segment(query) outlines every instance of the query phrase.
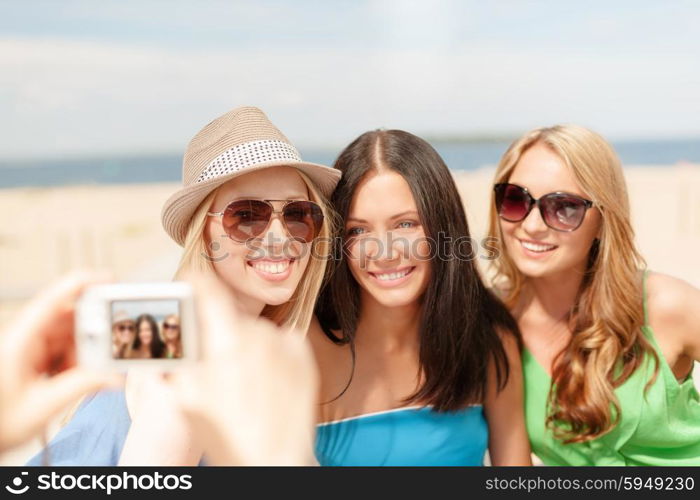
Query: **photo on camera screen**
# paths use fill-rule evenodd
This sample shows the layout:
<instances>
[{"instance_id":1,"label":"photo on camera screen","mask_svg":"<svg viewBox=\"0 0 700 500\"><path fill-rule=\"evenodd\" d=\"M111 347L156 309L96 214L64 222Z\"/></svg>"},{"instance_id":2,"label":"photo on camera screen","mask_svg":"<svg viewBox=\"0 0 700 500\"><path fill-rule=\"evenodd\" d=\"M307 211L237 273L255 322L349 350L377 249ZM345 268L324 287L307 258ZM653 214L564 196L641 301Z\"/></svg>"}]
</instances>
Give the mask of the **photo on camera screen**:
<instances>
[{"instance_id":1,"label":"photo on camera screen","mask_svg":"<svg viewBox=\"0 0 700 500\"><path fill-rule=\"evenodd\" d=\"M178 359L183 357L183 351L181 325L181 313L179 301L171 299L151 300L119 300L111 302L111 312L112 358L117 359L137 360L142 359Z\"/></svg>"}]
</instances>

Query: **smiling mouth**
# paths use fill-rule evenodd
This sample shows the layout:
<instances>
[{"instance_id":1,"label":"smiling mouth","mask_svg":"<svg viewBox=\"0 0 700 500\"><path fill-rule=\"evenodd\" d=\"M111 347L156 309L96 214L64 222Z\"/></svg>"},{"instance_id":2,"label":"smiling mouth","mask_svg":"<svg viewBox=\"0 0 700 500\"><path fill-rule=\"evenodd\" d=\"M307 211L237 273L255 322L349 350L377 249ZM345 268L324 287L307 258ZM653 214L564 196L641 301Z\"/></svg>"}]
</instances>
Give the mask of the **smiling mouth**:
<instances>
[{"instance_id":1,"label":"smiling mouth","mask_svg":"<svg viewBox=\"0 0 700 500\"><path fill-rule=\"evenodd\" d=\"M539 253L544 253L549 252L559 247L558 246L549 244L539 243L523 240L519 240L522 247L530 252Z\"/></svg>"},{"instance_id":2,"label":"smiling mouth","mask_svg":"<svg viewBox=\"0 0 700 500\"><path fill-rule=\"evenodd\" d=\"M286 273L291 265L294 261L294 259L275 260L261 259L260 260L248 261L248 265L252 267L258 272L270 275L282 275Z\"/></svg>"},{"instance_id":3,"label":"smiling mouth","mask_svg":"<svg viewBox=\"0 0 700 500\"><path fill-rule=\"evenodd\" d=\"M368 272L371 276L380 281L388 283L394 282L406 277L407 276L412 273L415 267L405 267L407 268L393 270L390 272L384 272L380 273Z\"/></svg>"}]
</instances>

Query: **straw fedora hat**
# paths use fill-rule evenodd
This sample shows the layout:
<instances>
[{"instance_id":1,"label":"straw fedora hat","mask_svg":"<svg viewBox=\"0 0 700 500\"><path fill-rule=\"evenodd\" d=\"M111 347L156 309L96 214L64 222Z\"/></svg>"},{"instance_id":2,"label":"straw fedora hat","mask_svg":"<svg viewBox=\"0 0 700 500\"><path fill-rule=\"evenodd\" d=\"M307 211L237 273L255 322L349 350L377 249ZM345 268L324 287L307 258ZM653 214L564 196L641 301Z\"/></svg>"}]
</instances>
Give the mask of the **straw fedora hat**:
<instances>
[{"instance_id":1,"label":"straw fedora hat","mask_svg":"<svg viewBox=\"0 0 700 500\"><path fill-rule=\"evenodd\" d=\"M161 216L164 229L180 246L184 244L189 222L200 203L216 188L235 177L251 172L275 166L291 166L306 174L324 196L330 197L341 176L340 171L330 167L302 161L298 151L282 133L274 126L260 109L253 107L239 107L217 118L200 130L190 142L184 156L182 170L183 187L171 196L164 204Z\"/></svg>"},{"instance_id":2,"label":"straw fedora hat","mask_svg":"<svg viewBox=\"0 0 700 500\"><path fill-rule=\"evenodd\" d=\"M134 323L134 319L128 315L128 313L124 310L119 310L113 315L112 320L112 325L116 325L123 322L129 321L133 323Z\"/></svg>"}]
</instances>

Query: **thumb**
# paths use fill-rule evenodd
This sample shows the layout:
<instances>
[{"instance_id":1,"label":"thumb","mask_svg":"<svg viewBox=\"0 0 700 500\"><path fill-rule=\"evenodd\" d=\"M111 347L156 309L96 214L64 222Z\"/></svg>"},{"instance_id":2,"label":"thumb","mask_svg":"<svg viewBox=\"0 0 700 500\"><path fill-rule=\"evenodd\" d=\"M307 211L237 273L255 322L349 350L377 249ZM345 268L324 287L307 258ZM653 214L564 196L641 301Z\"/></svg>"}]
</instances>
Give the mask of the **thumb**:
<instances>
[{"instance_id":1,"label":"thumb","mask_svg":"<svg viewBox=\"0 0 700 500\"><path fill-rule=\"evenodd\" d=\"M203 350L206 358L213 358L223 352L230 352L239 342L238 336L244 336L247 332L243 326L247 323L246 318L238 311L235 298L230 289L215 276L204 274L193 274L187 277L194 289L196 296L196 304L199 323L201 327L200 334L202 338Z\"/></svg>"}]
</instances>

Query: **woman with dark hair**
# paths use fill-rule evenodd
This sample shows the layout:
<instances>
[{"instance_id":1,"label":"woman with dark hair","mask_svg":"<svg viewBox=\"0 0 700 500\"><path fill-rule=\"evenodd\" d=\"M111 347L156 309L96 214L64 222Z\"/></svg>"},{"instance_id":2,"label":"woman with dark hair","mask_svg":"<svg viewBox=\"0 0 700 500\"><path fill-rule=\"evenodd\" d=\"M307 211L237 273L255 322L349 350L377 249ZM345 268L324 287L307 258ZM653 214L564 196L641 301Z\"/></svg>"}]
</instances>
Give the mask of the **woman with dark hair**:
<instances>
[{"instance_id":1,"label":"woman with dark hair","mask_svg":"<svg viewBox=\"0 0 700 500\"><path fill-rule=\"evenodd\" d=\"M487 445L493 465L530 465L530 454L524 422L518 326L503 305L482 283L474 261L475 253L462 203L451 174L439 154L425 141L402 130L366 132L348 146L334 164L344 174L330 201L345 223L335 253L336 265L320 298L310 336L320 368L322 388L316 452L321 465L482 465Z\"/></svg>"},{"instance_id":2,"label":"woman with dark hair","mask_svg":"<svg viewBox=\"0 0 700 500\"><path fill-rule=\"evenodd\" d=\"M161 338L156 320L150 314L141 314L136 321L136 327L137 333L134 341L131 359L142 359L151 358L155 359L164 357L165 351L165 344Z\"/></svg>"}]
</instances>

